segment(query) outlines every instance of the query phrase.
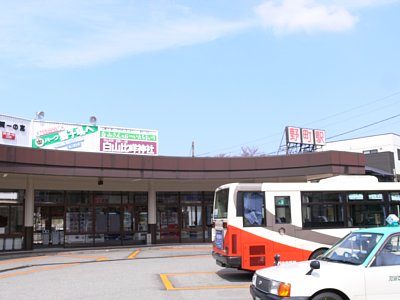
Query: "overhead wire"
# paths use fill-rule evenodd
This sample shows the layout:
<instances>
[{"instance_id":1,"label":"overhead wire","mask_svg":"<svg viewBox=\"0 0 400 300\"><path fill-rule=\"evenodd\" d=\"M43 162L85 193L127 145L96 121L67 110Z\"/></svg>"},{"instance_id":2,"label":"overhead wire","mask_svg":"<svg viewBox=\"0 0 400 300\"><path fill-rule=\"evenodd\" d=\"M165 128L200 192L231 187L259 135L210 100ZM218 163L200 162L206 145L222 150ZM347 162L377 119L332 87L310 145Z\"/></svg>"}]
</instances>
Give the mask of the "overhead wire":
<instances>
[{"instance_id":1,"label":"overhead wire","mask_svg":"<svg viewBox=\"0 0 400 300\"><path fill-rule=\"evenodd\" d=\"M393 116L392 116L382 120L380 120L376 122L371 123L358 128L353 129L343 133L328 137L326 138L329 139L333 139L337 137L341 136L366 128L377 124L382 123L391 119L392 119L396 118L400 116L400 114L398 114Z\"/></svg>"},{"instance_id":2,"label":"overhead wire","mask_svg":"<svg viewBox=\"0 0 400 300\"><path fill-rule=\"evenodd\" d=\"M306 126L324 121L344 115L355 110L370 106L376 103L389 99L398 95L400 95L400 90L390 94L376 99L364 104L356 106L346 110L327 116L323 118L312 121L305 124L300 127L306 127ZM393 116L356 128L331 136L327 137L327 140L329 140L349 134L387 121L396 118L400 116L399 114ZM244 142L233 146L227 147L218 150L210 151L197 156L205 156L215 152L236 149L241 148L249 144L249 143L253 143L281 135L282 134L273 134L266 136L262 137L255 140ZM265 142L256 146L263 146L267 144L273 143L274 141L270 140L266 143ZM325 128L337 124L337 121L323 126ZM391 103L385 106L379 108L378 110L396 104L397 103ZM352 119L365 115L365 112L352 117ZM281 138L280 148L282 143L284 136L285 132ZM270 155L276 152L271 152L267 154ZM374 109L373 112L376 113L377 109ZM372 112L366 112L371 113Z\"/></svg>"}]
</instances>

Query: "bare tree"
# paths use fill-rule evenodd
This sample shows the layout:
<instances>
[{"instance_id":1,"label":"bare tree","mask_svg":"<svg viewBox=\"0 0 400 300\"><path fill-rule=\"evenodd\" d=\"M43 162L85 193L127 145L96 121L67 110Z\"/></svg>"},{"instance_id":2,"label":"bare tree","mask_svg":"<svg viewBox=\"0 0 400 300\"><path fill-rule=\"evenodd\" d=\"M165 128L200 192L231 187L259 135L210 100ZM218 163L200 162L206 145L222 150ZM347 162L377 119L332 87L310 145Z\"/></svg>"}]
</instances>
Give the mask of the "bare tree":
<instances>
[{"instance_id":1,"label":"bare tree","mask_svg":"<svg viewBox=\"0 0 400 300\"><path fill-rule=\"evenodd\" d=\"M258 147L252 146L253 147L247 146L242 146L241 148L242 152L241 156L244 157L264 156L266 155L264 153L260 153Z\"/></svg>"},{"instance_id":2,"label":"bare tree","mask_svg":"<svg viewBox=\"0 0 400 300\"><path fill-rule=\"evenodd\" d=\"M220 158L225 157L229 157L229 155L225 153L221 153L221 154L216 155L216 157L222 157Z\"/></svg>"}]
</instances>

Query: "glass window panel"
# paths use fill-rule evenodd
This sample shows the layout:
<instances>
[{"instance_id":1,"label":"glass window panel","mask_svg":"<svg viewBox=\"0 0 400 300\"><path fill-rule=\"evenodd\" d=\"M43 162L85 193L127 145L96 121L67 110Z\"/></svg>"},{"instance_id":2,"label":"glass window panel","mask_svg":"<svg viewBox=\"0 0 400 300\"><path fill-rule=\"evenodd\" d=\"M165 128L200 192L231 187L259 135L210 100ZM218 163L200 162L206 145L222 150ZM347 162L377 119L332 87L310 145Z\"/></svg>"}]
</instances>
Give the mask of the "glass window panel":
<instances>
[{"instance_id":1,"label":"glass window panel","mask_svg":"<svg viewBox=\"0 0 400 300\"><path fill-rule=\"evenodd\" d=\"M388 213L392 214L395 214L396 216L400 216L400 203L395 205L390 205L389 208L390 212Z\"/></svg>"},{"instance_id":2,"label":"glass window panel","mask_svg":"<svg viewBox=\"0 0 400 300\"><path fill-rule=\"evenodd\" d=\"M400 192L393 192L389 194L389 198L391 202L392 201L400 202Z\"/></svg>"},{"instance_id":3,"label":"glass window panel","mask_svg":"<svg viewBox=\"0 0 400 300\"><path fill-rule=\"evenodd\" d=\"M138 219L139 219L137 223L138 223L137 231L147 232L148 228L148 217L147 208L137 208L138 214Z\"/></svg>"},{"instance_id":4,"label":"glass window panel","mask_svg":"<svg viewBox=\"0 0 400 300\"><path fill-rule=\"evenodd\" d=\"M193 192L189 193L181 193L181 202L185 202L200 201L202 200L202 193L200 192Z\"/></svg>"},{"instance_id":5,"label":"glass window panel","mask_svg":"<svg viewBox=\"0 0 400 300\"><path fill-rule=\"evenodd\" d=\"M23 207L21 206L11 206L10 209L10 233L21 233L23 232L24 218L24 214Z\"/></svg>"},{"instance_id":6,"label":"glass window panel","mask_svg":"<svg viewBox=\"0 0 400 300\"><path fill-rule=\"evenodd\" d=\"M0 204L12 204L23 203L24 195L24 191L16 191L0 190Z\"/></svg>"},{"instance_id":7,"label":"glass window panel","mask_svg":"<svg viewBox=\"0 0 400 300\"><path fill-rule=\"evenodd\" d=\"M265 224L264 211L264 194L260 192L243 192L244 215L243 221L245 226L260 226Z\"/></svg>"},{"instance_id":8,"label":"glass window panel","mask_svg":"<svg viewBox=\"0 0 400 300\"><path fill-rule=\"evenodd\" d=\"M353 226L377 226L384 225L384 221L386 217L385 214L384 206L379 204L368 204L364 205L349 205L349 214L350 220L353 222Z\"/></svg>"},{"instance_id":9,"label":"glass window panel","mask_svg":"<svg viewBox=\"0 0 400 300\"><path fill-rule=\"evenodd\" d=\"M133 193L133 196L135 205L147 205L148 201L148 194L145 192L135 192L137 193Z\"/></svg>"},{"instance_id":10,"label":"glass window panel","mask_svg":"<svg viewBox=\"0 0 400 300\"><path fill-rule=\"evenodd\" d=\"M229 191L228 189L225 189L217 191L215 198L215 204L213 213L213 217L216 219L223 218L227 218L228 206L228 199Z\"/></svg>"},{"instance_id":11,"label":"glass window panel","mask_svg":"<svg viewBox=\"0 0 400 300\"><path fill-rule=\"evenodd\" d=\"M96 232L106 232L107 230L107 211L106 207L97 207L96 210Z\"/></svg>"},{"instance_id":12,"label":"glass window panel","mask_svg":"<svg viewBox=\"0 0 400 300\"><path fill-rule=\"evenodd\" d=\"M157 202L157 206L158 204L169 205L177 205L178 203L179 197L179 193L175 192L157 192L156 194Z\"/></svg>"},{"instance_id":13,"label":"glass window panel","mask_svg":"<svg viewBox=\"0 0 400 300\"><path fill-rule=\"evenodd\" d=\"M359 192L357 193L348 193L348 198L349 202L354 201L360 201L364 200L364 194Z\"/></svg>"},{"instance_id":14,"label":"glass window panel","mask_svg":"<svg viewBox=\"0 0 400 300\"><path fill-rule=\"evenodd\" d=\"M323 201L326 202L343 202L342 199L341 194L338 192L324 192L323 194L322 192Z\"/></svg>"},{"instance_id":15,"label":"glass window panel","mask_svg":"<svg viewBox=\"0 0 400 300\"><path fill-rule=\"evenodd\" d=\"M90 209L86 207L69 207L71 208L67 208L66 217L66 229L67 233L74 232L78 232L83 233L88 232L92 232L92 228L93 224L92 219L92 213Z\"/></svg>"},{"instance_id":16,"label":"glass window panel","mask_svg":"<svg viewBox=\"0 0 400 300\"><path fill-rule=\"evenodd\" d=\"M381 193L368 193L368 200L373 201L383 201L383 194Z\"/></svg>"},{"instance_id":17,"label":"glass window panel","mask_svg":"<svg viewBox=\"0 0 400 300\"><path fill-rule=\"evenodd\" d=\"M211 202L213 202L214 194L214 192L205 192L204 191L203 196L204 201Z\"/></svg>"},{"instance_id":18,"label":"glass window panel","mask_svg":"<svg viewBox=\"0 0 400 300\"><path fill-rule=\"evenodd\" d=\"M38 203L57 204L64 204L64 192L60 191L35 191L35 202Z\"/></svg>"},{"instance_id":19,"label":"glass window panel","mask_svg":"<svg viewBox=\"0 0 400 300\"><path fill-rule=\"evenodd\" d=\"M119 232L120 230L120 213L117 208L110 208L108 212L108 232Z\"/></svg>"},{"instance_id":20,"label":"glass window panel","mask_svg":"<svg viewBox=\"0 0 400 300\"><path fill-rule=\"evenodd\" d=\"M66 231L67 233L74 232L79 232L79 215L80 213L79 208L75 207L73 208L67 208L66 217Z\"/></svg>"},{"instance_id":21,"label":"glass window panel","mask_svg":"<svg viewBox=\"0 0 400 300\"><path fill-rule=\"evenodd\" d=\"M135 220L133 212L131 207L126 207L124 208L123 223L123 231L126 232L133 232L135 227Z\"/></svg>"},{"instance_id":22,"label":"glass window panel","mask_svg":"<svg viewBox=\"0 0 400 300\"><path fill-rule=\"evenodd\" d=\"M290 196L275 196L275 213L276 223L291 223L291 217L290 200Z\"/></svg>"},{"instance_id":23,"label":"glass window panel","mask_svg":"<svg viewBox=\"0 0 400 300\"><path fill-rule=\"evenodd\" d=\"M189 205L187 206L183 206L182 209L182 228L193 228L198 226L202 226L202 206L200 205Z\"/></svg>"},{"instance_id":24,"label":"glass window panel","mask_svg":"<svg viewBox=\"0 0 400 300\"><path fill-rule=\"evenodd\" d=\"M66 204L69 205L84 205L89 204L89 192L75 191L70 191L66 192Z\"/></svg>"},{"instance_id":25,"label":"glass window panel","mask_svg":"<svg viewBox=\"0 0 400 300\"><path fill-rule=\"evenodd\" d=\"M303 205L302 210L303 226L306 227L344 227L343 207L342 205L332 204L322 204L320 205Z\"/></svg>"},{"instance_id":26,"label":"glass window panel","mask_svg":"<svg viewBox=\"0 0 400 300\"><path fill-rule=\"evenodd\" d=\"M318 192L313 192L315 193L302 193L302 203L321 203L322 201L322 193Z\"/></svg>"},{"instance_id":27,"label":"glass window panel","mask_svg":"<svg viewBox=\"0 0 400 300\"><path fill-rule=\"evenodd\" d=\"M302 203L318 203L337 202L343 202L342 196L341 193L337 192L303 192L302 195Z\"/></svg>"},{"instance_id":28,"label":"glass window panel","mask_svg":"<svg viewBox=\"0 0 400 300\"><path fill-rule=\"evenodd\" d=\"M158 207L157 219L158 235L157 239L164 240L179 240L179 235L178 214L177 207L168 207L162 206L164 207Z\"/></svg>"},{"instance_id":29,"label":"glass window panel","mask_svg":"<svg viewBox=\"0 0 400 300\"><path fill-rule=\"evenodd\" d=\"M122 194L118 192L119 193L109 193L108 196L108 203L111 204L121 204L122 202Z\"/></svg>"},{"instance_id":30,"label":"glass window panel","mask_svg":"<svg viewBox=\"0 0 400 300\"><path fill-rule=\"evenodd\" d=\"M9 232L9 207L7 206L0 206L0 234L8 234Z\"/></svg>"},{"instance_id":31,"label":"glass window panel","mask_svg":"<svg viewBox=\"0 0 400 300\"><path fill-rule=\"evenodd\" d=\"M94 196L94 200L96 204L121 204L122 202L122 193L120 192L108 192L100 193L102 192L98 193L95 193ZM127 196L125 197L128 197L126 193L123 194Z\"/></svg>"},{"instance_id":32,"label":"glass window panel","mask_svg":"<svg viewBox=\"0 0 400 300\"><path fill-rule=\"evenodd\" d=\"M129 193L127 192L123 192L122 191L121 196L122 203L128 203L129 197Z\"/></svg>"},{"instance_id":33,"label":"glass window panel","mask_svg":"<svg viewBox=\"0 0 400 300\"><path fill-rule=\"evenodd\" d=\"M92 212L89 208L85 207L81 207L80 210L79 222L80 232L84 233L87 232L92 232L93 229Z\"/></svg>"}]
</instances>

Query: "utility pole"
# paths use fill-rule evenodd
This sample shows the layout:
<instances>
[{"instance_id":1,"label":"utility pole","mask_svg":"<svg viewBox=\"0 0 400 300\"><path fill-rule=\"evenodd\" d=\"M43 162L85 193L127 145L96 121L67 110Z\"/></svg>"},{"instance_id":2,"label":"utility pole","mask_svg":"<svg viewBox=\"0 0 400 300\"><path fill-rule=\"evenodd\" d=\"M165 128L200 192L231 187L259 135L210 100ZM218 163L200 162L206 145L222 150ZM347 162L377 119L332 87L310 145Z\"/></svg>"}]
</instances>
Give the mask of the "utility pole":
<instances>
[{"instance_id":1,"label":"utility pole","mask_svg":"<svg viewBox=\"0 0 400 300\"><path fill-rule=\"evenodd\" d=\"M196 156L195 155L195 143L196 142L192 141L192 152L191 150L192 154L192 157Z\"/></svg>"}]
</instances>

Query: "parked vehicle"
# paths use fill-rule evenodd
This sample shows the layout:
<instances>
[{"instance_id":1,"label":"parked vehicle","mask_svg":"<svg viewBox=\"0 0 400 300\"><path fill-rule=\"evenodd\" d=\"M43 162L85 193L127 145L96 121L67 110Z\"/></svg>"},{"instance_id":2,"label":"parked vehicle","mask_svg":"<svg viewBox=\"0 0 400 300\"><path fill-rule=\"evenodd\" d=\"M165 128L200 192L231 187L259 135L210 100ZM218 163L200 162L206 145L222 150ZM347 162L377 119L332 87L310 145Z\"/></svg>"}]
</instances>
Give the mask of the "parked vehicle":
<instances>
[{"instance_id":1,"label":"parked vehicle","mask_svg":"<svg viewBox=\"0 0 400 300\"><path fill-rule=\"evenodd\" d=\"M214 199L212 236L213 246L213 256L217 264L225 267L253 271L274 265L274 255L279 252L282 262L302 261L312 259L323 253L345 235L356 229L368 227L384 226L385 218L390 214L400 214L400 182L378 182L377 178L372 176L340 175L315 182L247 183L234 183L222 185L216 189Z\"/></svg>"},{"instance_id":2,"label":"parked vehicle","mask_svg":"<svg viewBox=\"0 0 400 300\"><path fill-rule=\"evenodd\" d=\"M390 214L387 219L387 226L382 227L359 229L352 232L339 241L323 254L313 260L293 263L280 263L276 256L276 266L269 267L258 270L254 274L250 291L254 300L277 299L292 299L301 300L305 299L318 300L365 300L400 299L400 234L399 217Z\"/></svg>"}]
</instances>

